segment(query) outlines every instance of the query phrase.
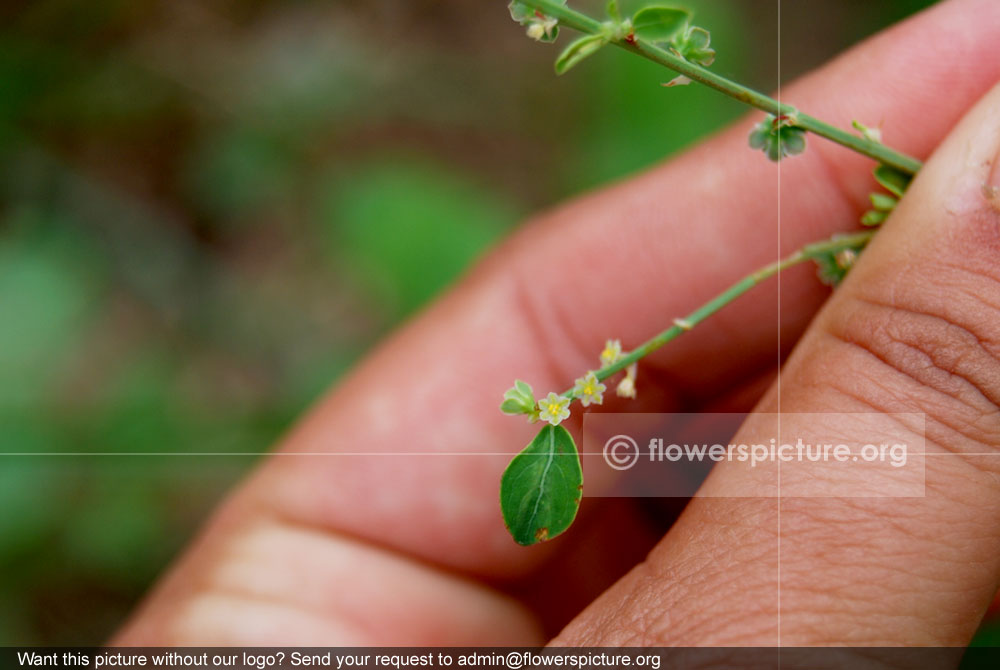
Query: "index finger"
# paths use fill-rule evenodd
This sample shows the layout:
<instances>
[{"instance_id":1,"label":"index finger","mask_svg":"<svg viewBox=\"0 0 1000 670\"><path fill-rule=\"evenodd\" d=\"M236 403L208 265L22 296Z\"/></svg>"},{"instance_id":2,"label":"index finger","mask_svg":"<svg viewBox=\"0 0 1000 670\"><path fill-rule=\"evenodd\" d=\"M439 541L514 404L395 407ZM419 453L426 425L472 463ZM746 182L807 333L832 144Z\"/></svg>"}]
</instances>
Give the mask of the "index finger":
<instances>
[{"instance_id":1,"label":"index finger","mask_svg":"<svg viewBox=\"0 0 1000 670\"><path fill-rule=\"evenodd\" d=\"M777 167L745 148L749 119L654 171L564 206L527 226L454 291L380 349L302 423L283 448L304 451L478 452L508 454L528 442L534 429L497 412L498 395L519 375L541 390L560 389L591 366L604 338L619 335L627 348L778 254L779 241L785 251L853 226L870 184L870 161L817 139L805 155L782 167L780 202ZM286 513L316 527L346 533L464 571L494 575L523 571L543 553L514 546L500 523L495 491L507 457L439 458L418 456L388 459L285 460L268 469L266 500ZM1000 75L1000 49L992 28L1000 22L1000 5L989 0L956 0L937 6L880 35L784 91L783 99L810 113L843 126L853 118L906 120L885 128L886 142L916 156L925 156L953 123ZM659 353L651 364L670 376L672 394L709 394L730 384L734 374L774 363L779 328L790 345L826 294L816 282L797 282L807 287L784 295L779 324L776 286L763 286L698 329L698 338L683 338ZM943 34L962 35L946 52L927 48Z\"/></svg>"}]
</instances>

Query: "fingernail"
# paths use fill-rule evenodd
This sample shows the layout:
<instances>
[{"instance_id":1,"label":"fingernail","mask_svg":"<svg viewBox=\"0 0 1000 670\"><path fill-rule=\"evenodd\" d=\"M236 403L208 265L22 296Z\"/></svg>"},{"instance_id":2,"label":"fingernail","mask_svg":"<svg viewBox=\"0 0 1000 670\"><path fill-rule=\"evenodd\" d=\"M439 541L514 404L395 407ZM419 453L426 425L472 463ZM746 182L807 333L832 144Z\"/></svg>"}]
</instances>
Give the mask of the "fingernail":
<instances>
[{"instance_id":1,"label":"fingernail","mask_svg":"<svg viewBox=\"0 0 1000 670\"><path fill-rule=\"evenodd\" d=\"M982 184L981 189L983 197L996 209L1000 209L1000 149L998 149L992 160L987 178Z\"/></svg>"},{"instance_id":2,"label":"fingernail","mask_svg":"<svg viewBox=\"0 0 1000 670\"><path fill-rule=\"evenodd\" d=\"M950 178L940 173L937 179L945 179L948 186L943 193L946 212L960 216L982 211L984 204L995 211L1000 212L1000 126L995 122L1000 116L1000 84L984 100L973 109L946 141L952 143L949 150L950 160L944 163L944 169L950 172Z\"/></svg>"},{"instance_id":3,"label":"fingernail","mask_svg":"<svg viewBox=\"0 0 1000 670\"><path fill-rule=\"evenodd\" d=\"M981 188L983 196L994 205L994 207L1000 206L1000 152L993 159L989 175Z\"/></svg>"}]
</instances>

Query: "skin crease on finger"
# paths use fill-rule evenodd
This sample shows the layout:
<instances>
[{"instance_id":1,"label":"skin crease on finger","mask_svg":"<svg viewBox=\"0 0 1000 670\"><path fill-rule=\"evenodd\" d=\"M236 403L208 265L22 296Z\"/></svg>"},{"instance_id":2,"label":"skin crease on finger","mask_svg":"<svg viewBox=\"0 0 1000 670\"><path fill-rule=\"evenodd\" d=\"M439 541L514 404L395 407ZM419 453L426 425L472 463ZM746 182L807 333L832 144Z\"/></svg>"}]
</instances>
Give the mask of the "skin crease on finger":
<instances>
[{"instance_id":1,"label":"skin crease on finger","mask_svg":"<svg viewBox=\"0 0 1000 670\"><path fill-rule=\"evenodd\" d=\"M794 351L780 379L761 403L760 410L774 413L780 398L782 440L809 430L797 412L860 412L841 419L843 433L864 436L891 411L925 413L924 496L912 497L798 497L762 499L698 498L647 561L606 593L556 639L555 644L880 645L952 646L968 644L998 587L1000 568L1000 273L1000 210L992 187L1000 154L1000 85L973 110L923 170L888 223ZM779 432L771 414L752 416L734 441L755 443ZM716 468L702 493L737 491L744 471Z\"/></svg>"},{"instance_id":2,"label":"skin crease on finger","mask_svg":"<svg viewBox=\"0 0 1000 670\"><path fill-rule=\"evenodd\" d=\"M495 492L507 455L529 441L534 429L496 411L498 394L522 373L537 387L561 388L589 362L609 333L635 343L661 327L664 314L680 314L774 256L777 171L744 145L750 119L657 170L563 208L529 225L452 292L385 344L299 424L283 443L282 452L310 454L365 450L428 453L477 450L501 455L461 459L421 457L272 458L235 494L115 642L133 644L192 640L185 618L198 604L228 588L234 547L260 546L244 540L264 531L291 542L284 552L256 554L256 575L289 569L316 577L314 583L274 581L270 592L242 595L309 612L313 626L297 625L298 642L341 639L359 643L461 642L532 643L542 639L533 615L497 590L480 585L478 578L512 591L545 566L567 556L584 565L607 565L601 553L623 524L611 518L587 527L589 533L528 549L513 545L500 522ZM866 120L921 107L920 122L887 127L887 141L911 153L924 156L1000 72L1000 60L983 55L999 48L986 26L1000 24L1000 5L984 0L955 0L893 30L823 70L822 76L839 82L846 94L832 97L822 79L807 79L787 92L808 111L846 126L849 108ZM798 336L826 294L803 269L786 280L779 324L775 286L763 287L652 360L641 373L665 380L658 409L674 408L682 397L712 398L732 390L733 379L762 374L774 360L778 328L787 344ZM870 183L870 163L816 140L794 170L785 170L781 208L799 224L785 232L789 249L853 226ZM320 577L331 570L383 570L387 584L411 567L442 585L441 597L377 598L346 613L340 603L351 580L333 584ZM199 641L237 639L241 609L216 603L201 620ZM308 530L330 544L364 548L359 552L327 550L345 565L329 565L302 552L284 529ZM891 97L852 93L919 76L900 108ZM944 59L925 48L944 29L967 36ZM356 623L378 618L380 608L397 613L397 628L375 630ZM545 586L555 597L582 587L557 575ZM683 240L667 239L663 232L682 222L689 226ZM459 614L472 606L492 617L487 625ZM573 299L538 288L571 285ZM538 268L551 268L560 281L539 281ZM284 629L257 643L288 643ZM392 552L402 563L364 560ZM936 91L946 83L951 87L945 105ZM609 233L630 243L608 246ZM424 620L405 619L406 612L422 612ZM605 585L597 579L586 597ZM869 49L878 54L874 71Z\"/></svg>"}]
</instances>

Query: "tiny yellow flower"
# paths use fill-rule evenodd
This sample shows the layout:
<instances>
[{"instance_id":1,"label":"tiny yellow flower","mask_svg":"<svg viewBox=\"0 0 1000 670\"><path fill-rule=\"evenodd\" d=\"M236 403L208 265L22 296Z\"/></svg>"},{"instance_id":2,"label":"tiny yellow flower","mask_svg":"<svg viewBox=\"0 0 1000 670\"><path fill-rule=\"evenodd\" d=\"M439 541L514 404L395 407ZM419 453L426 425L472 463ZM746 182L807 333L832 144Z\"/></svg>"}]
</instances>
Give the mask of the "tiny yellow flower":
<instances>
[{"instance_id":1,"label":"tiny yellow flower","mask_svg":"<svg viewBox=\"0 0 1000 670\"><path fill-rule=\"evenodd\" d=\"M599 381L595 373L592 370L583 377L576 380L573 392L575 397L579 399L584 407L594 404L598 405L603 403L603 393L606 389L605 385Z\"/></svg>"},{"instance_id":2,"label":"tiny yellow flower","mask_svg":"<svg viewBox=\"0 0 1000 670\"><path fill-rule=\"evenodd\" d=\"M622 357L622 346L620 340L607 340L605 347L600 355L600 360L603 368L615 363Z\"/></svg>"},{"instance_id":3,"label":"tiny yellow flower","mask_svg":"<svg viewBox=\"0 0 1000 670\"><path fill-rule=\"evenodd\" d=\"M540 410L539 417L541 420L546 421L553 425L557 425L570 416L570 412L568 408L571 399L557 394L550 391L546 397L538 401L538 406Z\"/></svg>"},{"instance_id":4,"label":"tiny yellow flower","mask_svg":"<svg viewBox=\"0 0 1000 670\"><path fill-rule=\"evenodd\" d=\"M637 364L632 364L626 368L626 375L619 383L616 389L616 393L619 397L634 398L636 397L635 377L637 372Z\"/></svg>"}]
</instances>

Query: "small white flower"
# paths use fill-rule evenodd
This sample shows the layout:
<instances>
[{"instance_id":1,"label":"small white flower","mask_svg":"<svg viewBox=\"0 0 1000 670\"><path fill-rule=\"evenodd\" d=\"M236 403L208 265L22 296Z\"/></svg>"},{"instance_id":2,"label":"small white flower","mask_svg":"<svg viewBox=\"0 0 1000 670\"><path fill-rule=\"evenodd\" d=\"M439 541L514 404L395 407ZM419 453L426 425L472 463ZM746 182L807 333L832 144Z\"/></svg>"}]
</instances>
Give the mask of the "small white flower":
<instances>
[{"instance_id":1,"label":"small white flower","mask_svg":"<svg viewBox=\"0 0 1000 670\"><path fill-rule=\"evenodd\" d=\"M603 368L616 363L622 356L622 346L620 340L614 339L616 340L607 340L606 344L600 355L600 360Z\"/></svg>"},{"instance_id":2,"label":"small white flower","mask_svg":"<svg viewBox=\"0 0 1000 670\"><path fill-rule=\"evenodd\" d=\"M553 32L558 24L558 19L547 17L546 18L533 20L528 25L526 31L528 37L536 41L542 41L547 38L551 40L553 36Z\"/></svg>"},{"instance_id":3,"label":"small white flower","mask_svg":"<svg viewBox=\"0 0 1000 670\"><path fill-rule=\"evenodd\" d=\"M568 408L571 399L557 394L550 391L546 397L538 401L538 406L540 410L539 417L542 421L547 421L554 426L557 425L570 416L570 412Z\"/></svg>"},{"instance_id":4,"label":"small white flower","mask_svg":"<svg viewBox=\"0 0 1000 670\"><path fill-rule=\"evenodd\" d=\"M620 397L630 398L634 399L636 395L635 379L637 371L637 364L634 363L626 368L626 375L619 383L616 389L616 394Z\"/></svg>"},{"instance_id":5,"label":"small white flower","mask_svg":"<svg viewBox=\"0 0 1000 670\"><path fill-rule=\"evenodd\" d=\"M579 399L584 407L594 404L598 405L603 403L603 393L606 389L605 385L599 381L595 373L592 370L583 377L576 380L573 392L575 397Z\"/></svg>"}]
</instances>

